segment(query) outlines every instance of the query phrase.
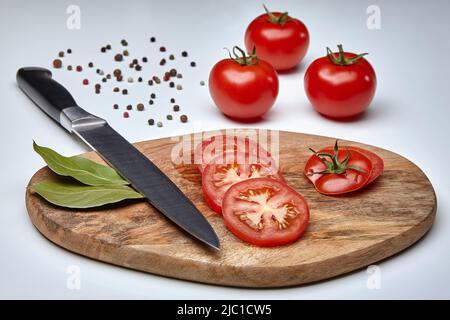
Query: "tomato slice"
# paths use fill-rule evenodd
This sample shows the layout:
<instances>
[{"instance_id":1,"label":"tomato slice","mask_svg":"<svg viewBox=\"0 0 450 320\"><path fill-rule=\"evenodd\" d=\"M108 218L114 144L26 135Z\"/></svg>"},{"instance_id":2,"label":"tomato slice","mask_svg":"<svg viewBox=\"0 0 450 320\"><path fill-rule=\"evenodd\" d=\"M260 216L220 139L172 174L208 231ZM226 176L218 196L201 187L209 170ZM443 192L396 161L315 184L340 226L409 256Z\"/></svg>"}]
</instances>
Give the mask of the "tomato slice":
<instances>
[{"instance_id":1,"label":"tomato slice","mask_svg":"<svg viewBox=\"0 0 450 320\"><path fill-rule=\"evenodd\" d=\"M361 148L353 146L349 146L348 149L357 151L367 157L372 163L372 172L367 184L371 183L381 175L384 169L384 162L382 158L376 154L368 150Z\"/></svg>"},{"instance_id":2,"label":"tomato slice","mask_svg":"<svg viewBox=\"0 0 450 320\"><path fill-rule=\"evenodd\" d=\"M195 151L195 162L200 173L203 173L203 171L206 166L211 160L225 152L237 152L259 156L259 155L266 156L270 156L270 154L256 142L251 139L237 136L217 135L198 144Z\"/></svg>"},{"instance_id":3,"label":"tomato slice","mask_svg":"<svg viewBox=\"0 0 450 320\"><path fill-rule=\"evenodd\" d=\"M306 164L304 172L307 177L314 185L317 191L323 194L330 195L336 195L355 191L365 186L371 178L373 167L371 160L366 156L359 152L353 149L347 149L343 148L338 150L338 159L341 163L348 155L350 152L350 157L347 165L356 167L364 171L363 172L353 169L347 169L345 173L337 174L338 173L311 174L314 172L320 172L326 170L327 168L323 161L315 154L309 158ZM327 147L318 152L321 153L326 153L333 154L333 147Z\"/></svg>"},{"instance_id":4,"label":"tomato slice","mask_svg":"<svg viewBox=\"0 0 450 320\"><path fill-rule=\"evenodd\" d=\"M236 153L232 152L228 152L215 158L205 167L202 177L202 187L205 200L209 207L218 213L222 213L222 202L225 192L234 184L243 180L264 177L275 179L282 181L284 180L273 158L269 157L260 157L258 161L254 159L248 154Z\"/></svg>"},{"instance_id":5,"label":"tomato slice","mask_svg":"<svg viewBox=\"0 0 450 320\"><path fill-rule=\"evenodd\" d=\"M304 233L309 221L309 209L306 201L303 196L282 182L273 179L263 178L256 178L242 181L233 185L226 193L223 200L223 215L225 224L230 231L240 239L246 242L263 247L270 247L283 245L291 243L295 241Z\"/></svg>"}]
</instances>

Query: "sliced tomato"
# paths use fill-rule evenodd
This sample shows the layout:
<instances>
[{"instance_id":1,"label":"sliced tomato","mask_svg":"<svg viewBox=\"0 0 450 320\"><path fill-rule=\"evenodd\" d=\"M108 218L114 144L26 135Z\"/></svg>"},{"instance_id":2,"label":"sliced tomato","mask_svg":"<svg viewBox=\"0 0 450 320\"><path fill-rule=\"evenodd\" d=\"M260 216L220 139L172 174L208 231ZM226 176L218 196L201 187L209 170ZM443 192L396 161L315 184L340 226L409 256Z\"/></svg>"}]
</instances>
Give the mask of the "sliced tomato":
<instances>
[{"instance_id":1,"label":"sliced tomato","mask_svg":"<svg viewBox=\"0 0 450 320\"><path fill-rule=\"evenodd\" d=\"M381 175L384 169L384 162L382 158L376 154L368 150L358 147L353 146L349 146L348 149L357 151L358 152L366 156L372 163L372 172L367 184L371 183Z\"/></svg>"},{"instance_id":2,"label":"sliced tomato","mask_svg":"<svg viewBox=\"0 0 450 320\"><path fill-rule=\"evenodd\" d=\"M307 161L304 172L307 177L314 185L317 191L323 194L330 195L334 195L346 193L358 190L365 186L371 178L373 167L371 160L363 154L353 149L348 149L343 148L339 149L337 158L339 162L343 162L347 156L350 156L346 166L351 167L342 173L329 173L319 174L327 169L327 167L323 160L316 154L312 155ZM320 154L327 153L332 155L334 151L333 147L327 147L318 152ZM328 157L324 158L331 161ZM354 168L358 168L360 170L352 169Z\"/></svg>"},{"instance_id":3,"label":"sliced tomato","mask_svg":"<svg viewBox=\"0 0 450 320\"><path fill-rule=\"evenodd\" d=\"M207 164L216 157L219 156L225 152L237 152L255 155L270 156L270 154L255 141L247 137L220 135L218 135L205 140L198 144L195 151L195 162L199 171L202 173Z\"/></svg>"},{"instance_id":4,"label":"sliced tomato","mask_svg":"<svg viewBox=\"0 0 450 320\"><path fill-rule=\"evenodd\" d=\"M205 167L202 177L202 185L204 197L206 202L210 208L218 213L222 213L222 202L225 192L235 183L248 179L264 177L275 179L282 181L284 180L277 166L271 157L261 157L256 161L251 155L231 152L227 152L222 155L215 158Z\"/></svg>"},{"instance_id":5,"label":"sliced tomato","mask_svg":"<svg viewBox=\"0 0 450 320\"><path fill-rule=\"evenodd\" d=\"M226 193L223 200L223 215L225 224L230 231L240 239L246 242L263 247L270 247L283 245L291 243L295 241L304 233L309 221L309 209L306 201L303 196L282 182L273 179L263 178L255 178L246 180L233 185Z\"/></svg>"}]
</instances>

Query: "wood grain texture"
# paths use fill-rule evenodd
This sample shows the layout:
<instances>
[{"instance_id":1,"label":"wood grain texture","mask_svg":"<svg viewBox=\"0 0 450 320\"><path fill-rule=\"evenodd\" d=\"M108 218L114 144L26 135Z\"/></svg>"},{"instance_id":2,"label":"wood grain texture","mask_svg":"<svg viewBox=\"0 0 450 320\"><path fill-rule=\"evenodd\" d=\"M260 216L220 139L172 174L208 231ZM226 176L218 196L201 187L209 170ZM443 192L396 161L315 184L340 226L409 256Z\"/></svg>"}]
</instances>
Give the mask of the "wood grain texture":
<instances>
[{"instance_id":1,"label":"wood grain texture","mask_svg":"<svg viewBox=\"0 0 450 320\"><path fill-rule=\"evenodd\" d=\"M412 162L390 151L349 141L341 141L340 145L351 145L363 147L375 152L385 160L385 170L382 176L364 190L337 197L325 196L317 193L302 173L306 161L310 155L309 146L317 149L334 143L334 138L286 132L279 132L281 170L288 183L305 197L309 204L311 215L310 225L302 238L294 244L275 248L259 248L243 243L226 229L220 217L207 207L202 198L201 178L194 165L174 165L171 160L171 152L177 141L169 138L137 143L136 147L147 156L166 173L195 204L207 218L217 233L221 242L222 249L217 252L192 239L157 212L147 202L126 202L118 205L83 211L70 210L51 205L37 195L26 193L26 205L32 222L43 235L53 242L69 250L91 258L142 271L177 278L215 284L248 287L279 287L303 284L329 278L367 266L403 250L421 238L430 228L434 220L436 209L436 198L432 185L422 171ZM30 180L30 184L46 179L59 179L46 167L39 170ZM84 155L96 161L103 162L96 153L91 152Z\"/></svg>"}]
</instances>

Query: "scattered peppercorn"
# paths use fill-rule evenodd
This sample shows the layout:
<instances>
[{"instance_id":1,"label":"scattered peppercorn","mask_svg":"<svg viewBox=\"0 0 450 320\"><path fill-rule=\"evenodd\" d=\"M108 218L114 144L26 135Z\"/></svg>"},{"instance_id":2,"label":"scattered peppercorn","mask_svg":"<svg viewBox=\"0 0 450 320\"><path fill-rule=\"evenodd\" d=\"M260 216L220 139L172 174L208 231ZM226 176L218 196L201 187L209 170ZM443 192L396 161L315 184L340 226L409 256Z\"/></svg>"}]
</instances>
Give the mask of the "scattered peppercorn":
<instances>
[{"instance_id":1,"label":"scattered peppercorn","mask_svg":"<svg viewBox=\"0 0 450 320\"><path fill-rule=\"evenodd\" d=\"M159 50L161 51L159 52L166 52L166 48L163 46L162 47L161 46Z\"/></svg>"},{"instance_id":2,"label":"scattered peppercorn","mask_svg":"<svg viewBox=\"0 0 450 320\"><path fill-rule=\"evenodd\" d=\"M116 77L116 79L119 83L120 82L123 80L123 76L121 75L120 75Z\"/></svg>"},{"instance_id":3,"label":"scattered peppercorn","mask_svg":"<svg viewBox=\"0 0 450 320\"><path fill-rule=\"evenodd\" d=\"M180 106L178 105L174 105L173 107L173 111L178 112L180 110Z\"/></svg>"},{"instance_id":4,"label":"scattered peppercorn","mask_svg":"<svg viewBox=\"0 0 450 320\"><path fill-rule=\"evenodd\" d=\"M89 62L88 65L89 68L92 68L94 66L92 62Z\"/></svg>"},{"instance_id":5,"label":"scattered peppercorn","mask_svg":"<svg viewBox=\"0 0 450 320\"><path fill-rule=\"evenodd\" d=\"M200 81L200 85L203 86L205 85L205 81L201 80L203 81Z\"/></svg>"},{"instance_id":6,"label":"scattered peppercorn","mask_svg":"<svg viewBox=\"0 0 450 320\"><path fill-rule=\"evenodd\" d=\"M169 75L172 77L175 77L177 74L177 70L173 68L169 71Z\"/></svg>"},{"instance_id":7,"label":"scattered peppercorn","mask_svg":"<svg viewBox=\"0 0 450 320\"><path fill-rule=\"evenodd\" d=\"M140 104L137 104L137 110L139 111L143 111L144 109L144 105L142 103L138 103Z\"/></svg>"},{"instance_id":8,"label":"scattered peppercorn","mask_svg":"<svg viewBox=\"0 0 450 320\"><path fill-rule=\"evenodd\" d=\"M136 71L141 71L142 69L143 68L139 65L136 65L135 68Z\"/></svg>"},{"instance_id":9,"label":"scattered peppercorn","mask_svg":"<svg viewBox=\"0 0 450 320\"><path fill-rule=\"evenodd\" d=\"M177 84L176 87L177 90L182 90L183 89L181 84Z\"/></svg>"},{"instance_id":10,"label":"scattered peppercorn","mask_svg":"<svg viewBox=\"0 0 450 320\"><path fill-rule=\"evenodd\" d=\"M106 47L107 50L111 50L111 46L109 43Z\"/></svg>"},{"instance_id":11,"label":"scattered peppercorn","mask_svg":"<svg viewBox=\"0 0 450 320\"><path fill-rule=\"evenodd\" d=\"M100 69L99 74L99 75L103 76L104 75L104 71Z\"/></svg>"},{"instance_id":12,"label":"scattered peppercorn","mask_svg":"<svg viewBox=\"0 0 450 320\"><path fill-rule=\"evenodd\" d=\"M154 80L156 84L160 84L161 82L160 78L158 77L157 76Z\"/></svg>"},{"instance_id":13,"label":"scattered peppercorn","mask_svg":"<svg viewBox=\"0 0 450 320\"><path fill-rule=\"evenodd\" d=\"M62 61L59 59L55 59L53 62L53 67L57 69L61 68L62 66Z\"/></svg>"},{"instance_id":14,"label":"scattered peppercorn","mask_svg":"<svg viewBox=\"0 0 450 320\"><path fill-rule=\"evenodd\" d=\"M156 94L155 93L151 93L150 97L153 99L157 98L156 97Z\"/></svg>"},{"instance_id":15,"label":"scattered peppercorn","mask_svg":"<svg viewBox=\"0 0 450 320\"><path fill-rule=\"evenodd\" d=\"M155 37L151 37L150 40L150 42L155 42L156 40L156 38Z\"/></svg>"},{"instance_id":16,"label":"scattered peppercorn","mask_svg":"<svg viewBox=\"0 0 450 320\"><path fill-rule=\"evenodd\" d=\"M68 71L72 71L73 69L72 65L68 65L67 68Z\"/></svg>"},{"instance_id":17,"label":"scattered peppercorn","mask_svg":"<svg viewBox=\"0 0 450 320\"><path fill-rule=\"evenodd\" d=\"M149 125L152 126L154 125L154 119L149 119L148 122Z\"/></svg>"},{"instance_id":18,"label":"scattered peppercorn","mask_svg":"<svg viewBox=\"0 0 450 320\"><path fill-rule=\"evenodd\" d=\"M96 89L95 92L96 94L100 94L100 90Z\"/></svg>"},{"instance_id":19,"label":"scattered peppercorn","mask_svg":"<svg viewBox=\"0 0 450 320\"><path fill-rule=\"evenodd\" d=\"M171 103L175 103L175 99L173 98L171 98L170 101Z\"/></svg>"},{"instance_id":20,"label":"scattered peppercorn","mask_svg":"<svg viewBox=\"0 0 450 320\"><path fill-rule=\"evenodd\" d=\"M95 83L95 88L96 90L100 90L101 88L101 86L98 82L96 85Z\"/></svg>"},{"instance_id":21,"label":"scattered peppercorn","mask_svg":"<svg viewBox=\"0 0 450 320\"><path fill-rule=\"evenodd\" d=\"M183 51L181 55L183 56L181 57L187 57L188 55L187 51Z\"/></svg>"},{"instance_id":22,"label":"scattered peppercorn","mask_svg":"<svg viewBox=\"0 0 450 320\"><path fill-rule=\"evenodd\" d=\"M122 61L123 61L123 55L121 54L117 54L114 56L114 60L119 62Z\"/></svg>"},{"instance_id":23,"label":"scattered peppercorn","mask_svg":"<svg viewBox=\"0 0 450 320\"><path fill-rule=\"evenodd\" d=\"M121 75L121 70L119 69L115 69L113 72L114 76L118 77L116 76Z\"/></svg>"},{"instance_id":24,"label":"scattered peppercorn","mask_svg":"<svg viewBox=\"0 0 450 320\"><path fill-rule=\"evenodd\" d=\"M111 79L111 74L107 74L106 77L107 79Z\"/></svg>"},{"instance_id":25,"label":"scattered peppercorn","mask_svg":"<svg viewBox=\"0 0 450 320\"><path fill-rule=\"evenodd\" d=\"M126 40L124 38L122 41L121 39L121 43L123 46L127 46L128 44Z\"/></svg>"},{"instance_id":26,"label":"scattered peppercorn","mask_svg":"<svg viewBox=\"0 0 450 320\"><path fill-rule=\"evenodd\" d=\"M164 58L162 59L161 59L159 64L161 65L161 66L166 64L166 60Z\"/></svg>"},{"instance_id":27,"label":"scattered peppercorn","mask_svg":"<svg viewBox=\"0 0 450 320\"><path fill-rule=\"evenodd\" d=\"M100 73L100 69L96 69L96 73L99 74Z\"/></svg>"},{"instance_id":28,"label":"scattered peppercorn","mask_svg":"<svg viewBox=\"0 0 450 320\"><path fill-rule=\"evenodd\" d=\"M138 77L138 82L142 82L143 81L142 77Z\"/></svg>"},{"instance_id":29,"label":"scattered peppercorn","mask_svg":"<svg viewBox=\"0 0 450 320\"><path fill-rule=\"evenodd\" d=\"M193 60L190 64L191 67L195 67L196 65L196 64Z\"/></svg>"},{"instance_id":30,"label":"scattered peppercorn","mask_svg":"<svg viewBox=\"0 0 450 320\"><path fill-rule=\"evenodd\" d=\"M170 78L169 74L167 72L163 77L163 81L168 81Z\"/></svg>"},{"instance_id":31,"label":"scattered peppercorn","mask_svg":"<svg viewBox=\"0 0 450 320\"><path fill-rule=\"evenodd\" d=\"M154 103L154 102L151 98L149 101L150 106L151 105L155 104Z\"/></svg>"},{"instance_id":32,"label":"scattered peppercorn","mask_svg":"<svg viewBox=\"0 0 450 320\"><path fill-rule=\"evenodd\" d=\"M181 79L183 77L181 73L178 73L177 76L178 79Z\"/></svg>"},{"instance_id":33,"label":"scattered peppercorn","mask_svg":"<svg viewBox=\"0 0 450 320\"><path fill-rule=\"evenodd\" d=\"M128 94L128 90L127 89L123 89L122 92L123 95L127 95Z\"/></svg>"},{"instance_id":34,"label":"scattered peppercorn","mask_svg":"<svg viewBox=\"0 0 450 320\"><path fill-rule=\"evenodd\" d=\"M113 107L114 109L118 109L119 108L118 104L114 104Z\"/></svg>"},{"instance_id":35,"label":"scattered peppercorn","mask_svg":"<svg viewBox=\"0 0 450 320\"><path fill-rule=\"evenodd\" d=\"M127 81L130 83L134 83L132 82L134 81L132 77L128 77Z\"/></svg>"},{"instance_id":36,"label":"scattered peppercorn","mask_svg":"<svg viewBox=\"0 0 450 320\"><path fill-rule=\"evenodd\" d=\"M124 50L123 53L124 56L129 56L129 54L128 50Z\"/></svg>"},{"instance_id":37,"label":"scattered peppercorn","mask_svg":"<svg viewBox=\"0 0 450 320\"><path fill-rule=\"evenodd\" d=\"M89 84L89 80L87 79L83 79L83 83L82 81L83 85L88 85Z\"/></svg>"},{"instance_id":38,"label":"scattered peppercorn","mask_svg":"<svg viewBox=\"0 0 450 320\"><path fill-rule=\"evenodd\" d=\"M118 92L121 90L117 87L114 87L113 90L113 92Z\"/></svg>"},{"instance_id":39,"label":"scattered peppercorn","mask_svg":"<svg viewBox=\"0 0 450 320\"><path fill-rule=\"evenodd\" d=\"M157 127L163 127L163 123L161 122L157 122Z\"/></svg>"},{"instance_id":40,"label":"scattered peppercorn","mask_svg":"<svg viewBox=\"0 0 450 320\"><path fill-rule=\"evenodd\" d=\"M129 113L125 111L123 114L124 119L125 118L128 118L129 117Z\"/></svg>"},{"instance_id":41,"label":"scattered peppercorn","mask_svg":"<svg viewBox=\"0 0 450 320\"><path fill-rule=\"evenodd\" d=\"M106 48L105 47L101 47L101 52L104 53L106 52Z\"/></svg>"},{"instance_id":42,"label":"scattered peppercorn","mask_svg":"<svg viewBox=\"0 0 450 320\"><path fill-rule=\"evenodd\" d=\"M170 114L166 116L167 120L172 120L173 119L172 114L171 116Z\"/></svg>"},{"instance_id":43,"label":"scattered peppercorn","mask_svg":"<svg viewBox=\"0 0 450 320\"><path fill-rule=\"evenodd\" d=\"M60 51L58 54L58 56L62 58L63 56L64 58L64 51Z\"/></svg>"},{"instance_id":44,"label":"scattered peppercorn","mask_svg":"<svg viewBox=\"0 0 450 320\"><path fill-rule=\"evenodd\" d=\"M176 85L175 84L172 80L169 84L169 87L172 88Z\"/></svg>"},{"instance_id":45,"label":"scattered peppercorn","mask_svg":"<svg viewBox=\"0 0 450 320\"><path fill-rule=\"evenodd\" d=\"M104 78L102 78L102 82L107 82L107 80L104 76Z\"/></svg>"},{"instance_id":46,"label":"scattered peppercorn","mask_svg":"<svg viewBox=\"0 0 450 320\"><path fill-rule=\"evenodd\" d=\"M132 105L130 104L126 106L127 111L128 110L132 110Z\"/></svg>"},{"instance_id":47,"label":"scattered peppercorn","mask_svg":"<svg viewBox=\"0 0 450 320\"><path fill-rule=\"evenodd\" d=\"M153 80L149 80L148 83L149 86L152 86L153 84Z\"/></svg>"},{"instance_id":48,"label":"scattered peppercorn","mask_svg":"<svg viewBox=\"0 0 450 320\"><path fill-rule=\"evenodd\" d=\"M72 53L72 51L69 47L69 49L67 49L67 53L70 54Z\"/></svg>"},{"instance_id":49,"label":"scattered peppercorn","mask_svg":"<svg viewBox=\"0 0 450 320\"><path fill-rule=\"evenodd\" d=\"M180 120L182 123L186 123L188 120L188 119L187 115L182 115L180 116Z\"/></svg>"},{"instance_id":50,"label":"scattered peppercorn","mask_svg":"<svg viewBox=\"0 0 450 320\"><path fill-rule=\"evenodd\" d=\"M172 54L170 55L169 56L169 60L174 60L175 58L176 57Z\"/></svg>"},{"instance_id":51,"label":"scattered peppercorn","mask_svg":"<svg viewBox=\"0 0 450 320\"><path fill-rule=\"evenodd\" d=\"M143 57L142 60L143 63L147 63L148 60L147 57Z\"/></svg>"}]
</instances>

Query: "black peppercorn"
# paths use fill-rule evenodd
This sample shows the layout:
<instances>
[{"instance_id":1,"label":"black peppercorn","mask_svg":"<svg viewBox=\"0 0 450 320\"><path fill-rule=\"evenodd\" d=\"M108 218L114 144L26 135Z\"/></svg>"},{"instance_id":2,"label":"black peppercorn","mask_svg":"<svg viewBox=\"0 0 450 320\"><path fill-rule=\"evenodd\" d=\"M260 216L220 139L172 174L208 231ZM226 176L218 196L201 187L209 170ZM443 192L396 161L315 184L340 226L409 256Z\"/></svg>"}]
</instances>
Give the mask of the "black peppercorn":
<instances>
[{"instance_id":1,"label":"black peppercorn","mask_svg":"<svg viewBox=\"0 0 450 320\"><path fill-rule=\"evenodd\" d=\"M150 42L155 42L156 40L156 38L155 37L151 37L150 40Z\"/></svg>"},{"instance_id":2,"label":"black peppercorn","mask_svg":"<svg viewBox=\"0 0 450 320\"><path fill-rule=\"evenodd\" d=\"M148 122L149 125L152 126L154 125L154 119L149 119Z\"/></svg>"},{"instance_id":3,"label":"black peppercorn","mask_svg":"<svg viewBox=\"0 0 450 320\"><path fill-rule=\"evenodd\" d=\"M183 51L182 53L182 57L187 57L188 55L187 51Z\"/></svg>"},{"instance_id":4,"label":"black peppercorn","mask_svg":"<svg viewBox=\"0 0 450 320\"><path fill-rule=\"evenodd\" d=\"M118 104L114 104L113 107L114 109L118 109L119 108Z\"/></svg>"},{"instance_id":5,"label":"black peppercorn","mask_svg":"<svg viewBox=\"0 0 450 320\"><path fill-rule=\"evenodd\" d=\"M128 94L128 90L127 89L123 89L122 92L123 95L127 95Z\"/></svg>"},{"instance_id":6,"label":"black peppercorn","mask_svg":"<svg viewBox=\"0 0 450 320\"><path fill-rule=\"evenodd\" d=\"M156 97L156 94L155 93L151 93L150 97L153 99L157 98Z\"/></svg>"},{"instance_id":7,"label":"black peppercorn","mask_svg":"<svg viewBox=\"0 0 450 320\"><path fill-rule=\"evenodd\" d=\"M127 111L128 110L132 110L132 105L130 104L126 106Z\"/></svg>"},{"instance_id":8,"label":"black peppercorn","mask_svg":"<svg viewBox=\"0 0 450 320\"><path fill-rule=\"evenodd\" d=\"M123 55L121 54L116 54L114 58L114 60L119 62L122 61L123 61Z\"/></svg>"},{"instance_id":9,"label":"black peppercorn","mask_svg":"<svg viewBox=\"0 0 450 320\"><path fill-rule=\"evenodd\" d=\"M173 111L178 112L180 110L180 106L178 105L174 105L173 107Z\"/></svg>"},{"instance_id":10,"label":"black peppercorn","mask_svg":"<svg viewBox=\"0 0 450 320\"><path fill-rule=\"evenodd\" d=\"M196 65L196 64L193 60L190 64L191 67L195 67Z\"/></svg>"},{"instance_id":11,"label":"black peppercorn","mask_svg":"<svg viewBox=\"0 0 450 320\"><path fill-rule=\"evenodd\" d=\"M171 98L170 101L171 103L175 103L175 99L173 98Z\"/></svg>"}]
</instances>

